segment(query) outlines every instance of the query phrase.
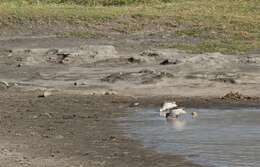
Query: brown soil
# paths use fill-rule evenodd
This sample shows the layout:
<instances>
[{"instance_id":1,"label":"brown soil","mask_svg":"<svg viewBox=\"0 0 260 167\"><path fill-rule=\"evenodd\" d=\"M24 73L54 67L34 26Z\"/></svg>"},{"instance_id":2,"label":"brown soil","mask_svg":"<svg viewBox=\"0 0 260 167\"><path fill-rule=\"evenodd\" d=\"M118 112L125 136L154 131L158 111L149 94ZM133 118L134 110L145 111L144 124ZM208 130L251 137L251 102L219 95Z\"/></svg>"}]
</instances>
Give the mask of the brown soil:
<instances>
[{"instance_id":1,"label":"brown soil","mask_svg":"<svg viewBox=\"0 0 260 167\"><path fill-rule=\"evenodd\" d=\"M135 140L130 139L123 135L122 130L115 121L118 117L129 116L134 110L133 103L138 102L140 107L153 106L157 106L165 100L174 99L170 97L137 98L108 95L104 96L78 95L65 94L61 92L47 97L38 97L41 91L15 91L9 90L0 92L0 110L1 126L0 130L1 140L0 156L1 166L10 167L36 166L40 167L79 166L92 166L94 167L101 166L174 166L185 167L197 166L176 155L172 155L160 154L152 150L146 149ZM247 105L253 106L259 104L259 99L247 101L225 100L219 98L215 99L201 98L173 98L180 104L184 106L201 107L232 107Z\"/></svg>"},{"instance_id":2,"label":"brown soil","mask_svg":"<svg viewBox=\"0 0 260 167\"><path fill-rule=\"evenodd\" d=\"M131 110L128 106L134 101L130 98L111 96L100 96L56 95L43 98L38 97L39 92L19 92L1 91L1 127L0 131L1 137L1 149L0 154L1 166L12 167L17 166L54 166L52 167L65 166L196 166L177 156L160 154L144 148L134 140L126 138L122 134L120 129L114 120L119 117L128 114L127 110Z\"/></svg>"},{"instance_id":3,"label":"brown soil","mask_svg":"<svg viewBox=\"0 0 260 167\"><path fill-rule=\"evenodd\" d=\"M127 138L122 131L121 127L116 123L115 119L122 116L128 116L134 111L133 102L141 103L136 107L158 106L165 100L175 100L181 105L187 107L226 107L255 106L259 105L260 89L260 60L259 55L248 55L244 56L224 55L218 53L193 55L172 49L157 49L153 47L154 39L159 42L161 38L157 36L152 39L139 34L136 39L132 36L123 36L113 39L86 39L47 37L7 38L0 40L0 122L1 126L0 131L1 138L0 153L0 166L11 167L29 166L46 167L62 167L67 166L71 167L125 166L174 166L184 167L197 166L176 155L161 154L149 149L145 148L136 140ZM222 97L232 91L238 93Z\"/></svg>"}]
</instances>

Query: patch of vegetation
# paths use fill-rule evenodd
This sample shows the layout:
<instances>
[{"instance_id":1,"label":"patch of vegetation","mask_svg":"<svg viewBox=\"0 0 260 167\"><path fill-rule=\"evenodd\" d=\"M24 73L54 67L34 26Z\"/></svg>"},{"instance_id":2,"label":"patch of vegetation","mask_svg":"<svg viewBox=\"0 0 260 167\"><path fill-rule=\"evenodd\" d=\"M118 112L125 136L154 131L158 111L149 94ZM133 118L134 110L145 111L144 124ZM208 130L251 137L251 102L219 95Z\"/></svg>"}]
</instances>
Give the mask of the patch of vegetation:
<instances>
[{"instance_id":1,"label":"patch of vegetation","mask_svg":"<svg viewBox=\"0 0 260 167\"><path fill-rule=\"evenodd\" d=\"M166 29L175 32L177 38L197 38L202 42L194 43L169 44L168 47L174 47L187 50L194 52L211 52L234 53L243 53L253 49L260 48L260 0L0 0L0 28L9 26L13 27L17 24L54 24L58 22L63 22L72 25L83 25L88 24L93 25L104 26L108 25L112 27L111 29L120 33L128 33L142 31L144 27L156 28L162 30ZM90 34L73 34L77 36L87 36Z\"/></svg>"},{"instance_id":2,"label":"patch of vegetation","mask_svg":"<svg viewBox=\"0 0 260 167\"><path fill-rule=\"evenodd\" d=\"M95 6L101 6L99 5L106 6L119 6L135 4L152 4L167 3L177 1L175 0L0 0L0 4L2 2L11 2L23 4L63 4L72 4L76 5Z\"/></svg>"},{"instance_id":3,"label":"patch of vegetation","mask_svg":"<svg viewBox=\"0 0 260 167\"><path fill-rule=\"evenodd\" d=\"M218 52L228 54L243 54L247 52L254 47L252 43L246 43L246 41L236 41L232 40L228 41L214 40L205 40L205 41L197 43L191 44L193 43L189 43L173 44L161 45L161 47L173 48L177 48L183 50L185 50L191 53L205 53ZM260 43L258 43L256 47L256 48L260 46Z\"/></svg>"}]
</instances>

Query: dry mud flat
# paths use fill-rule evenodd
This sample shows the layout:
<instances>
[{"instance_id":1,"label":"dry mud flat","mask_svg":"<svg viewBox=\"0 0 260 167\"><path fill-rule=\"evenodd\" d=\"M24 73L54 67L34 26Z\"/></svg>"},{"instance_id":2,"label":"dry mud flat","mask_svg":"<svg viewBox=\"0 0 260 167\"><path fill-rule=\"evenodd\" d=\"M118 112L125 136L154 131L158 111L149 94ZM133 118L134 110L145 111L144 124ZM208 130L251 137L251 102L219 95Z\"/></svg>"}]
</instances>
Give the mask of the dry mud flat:
<instances>
[{"instance_id":1,"label":"dry mud flat","mask_svg":"<svg viewBox=\"0 0 260 167\"><path fill-rule=\"evenodd\" d=\"M144 50L140 52L122 52L113 46L107 45L85 45L77 48L42 48L26 49L22 48L14 49L2 49L0 52L0 80L5 81L11 84L28 89L44 88L74 90L80 90L80 92L89 94L94 93L98 94L107 91L111 91L123 95L146 96L149 91L149 96L154 95L195 96L220 96L231 91L237 91L250 96L260 96L260 57L258 54L244 55L223 55L219 53L203 54L189 54L172 49L154 49Z\"/></svg>"},{"instance_id":2,"label":"dry mud flat","mask_svg":"<svg viewBox=\"0 0 260 167\"><path fill-rule=\"evenodd\" d=\"M37 98L38 92L25 92L21 93L13 92L1 92L1 130L0 128L1 141L0 156L1 166L9 167L37 166L42 167L49 166L62 167L66 166L70 167L93 166L167 166L196 166L177 156L159 154L150 150L145 149L134 141L125 137L121 134L120 130L113 120L118 117L127 114L126 110L133 110L128 106L134 101L128 98L111 96L75 96L57 95L46 98Z\"/></svg>"},{"instance_id":3,"label":"dry mud flat","mask_svg":"<svg viewBox=\"0 0 260 167\"><path fill-rule=\"evenodd\" d=\"M260 55L235 56L231 55L223 55L218 53L193 55L171 49L160 49L144 50L140 52L123 52L112 46L104 45L86 45L80 47L66 48L2 49L0 53L0 107L0 129L1 141L0 156L1 166L9 167L20 166L63 166L75 166L79 167L92 166L190 166L197 166L177 156L160 154L144 148L135 141L124 136L114 120L119 117L131 114L135 109L132 104L136 102L140 103L139 107L145 107L150 105L157 106L165 99L175 98L183 106L203 106L207 107L233 105L259 105L259 99L253 97L259 97L260 81ZM220 98L211 98L221 96L231 91L238 91L248 96L243 96L239 94L229 94ZM198 95L205 98L197 98Z\"/></svg>"}]
</instances>

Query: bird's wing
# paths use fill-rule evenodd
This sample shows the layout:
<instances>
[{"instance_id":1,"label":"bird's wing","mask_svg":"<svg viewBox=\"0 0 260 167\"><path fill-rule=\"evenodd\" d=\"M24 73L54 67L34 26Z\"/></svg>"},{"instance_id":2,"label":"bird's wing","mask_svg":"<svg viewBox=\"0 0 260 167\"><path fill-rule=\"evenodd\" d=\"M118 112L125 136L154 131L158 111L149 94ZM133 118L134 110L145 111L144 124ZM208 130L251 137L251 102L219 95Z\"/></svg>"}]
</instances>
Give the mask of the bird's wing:
<instances>
[{"instance_id":1,"label":"bird's wing","mask_svg":"<svg viewBox=\"0 0 260 167\"><path fill-rule=\"evenodd\" d=\"M178 107L177 106L175 102L165 102L161 108L160 111L168 110L174 108Z\"/></svg>"}]
</instances>

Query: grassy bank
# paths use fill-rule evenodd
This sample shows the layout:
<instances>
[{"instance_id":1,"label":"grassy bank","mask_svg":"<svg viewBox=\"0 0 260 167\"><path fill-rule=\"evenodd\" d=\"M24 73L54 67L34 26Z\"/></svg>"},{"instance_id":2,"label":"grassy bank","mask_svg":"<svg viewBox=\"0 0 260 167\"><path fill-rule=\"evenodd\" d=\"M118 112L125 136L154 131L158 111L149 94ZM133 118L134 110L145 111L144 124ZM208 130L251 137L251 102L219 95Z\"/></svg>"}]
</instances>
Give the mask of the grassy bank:
<instances>
[{"instance_id":1,"label":"grassy bank","mask_svg":"<svg viewBox=\"0 0 260 167\"><path fill-rule=\"evenodd\" d=\"M78 25L106 25L114 26L113 30L124 33L129 33L141 31L148 25L159 27L163 29L171 30L178 37L199 39L199 42L193 43L194 42L167 44L161 45L161 47L174 47L194 52L209 52L236 53L243 53L253 49L260 48L260 1L256 0L164 0L169 3L162 3L162 1L133 1L123 0L118 4L116 0L84 1L63 1L45 1L43 0L38 2L34 1L10 1L0 0L0 26L1 28L23 24L53 24L61 22Z\"/></svg>"},{"instance_id":2,"label":"grassy bank","mask_svg":"<svg viewBox=\"0 0 260 167\"><path fill-rule=\"evenodd\" d=\"M42 3L49 4L72 4L76 5L93 6L118 6L136 4L134 5L142 4L149 5L153 4L168 3L178 1L176 0L0 0L0 4L2 2L11 2L21 4L40 4L38 3L44 4Z\"/></svg>"}]
</instances>

